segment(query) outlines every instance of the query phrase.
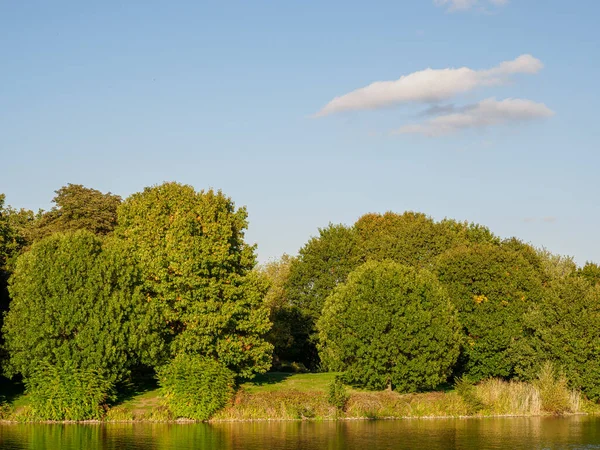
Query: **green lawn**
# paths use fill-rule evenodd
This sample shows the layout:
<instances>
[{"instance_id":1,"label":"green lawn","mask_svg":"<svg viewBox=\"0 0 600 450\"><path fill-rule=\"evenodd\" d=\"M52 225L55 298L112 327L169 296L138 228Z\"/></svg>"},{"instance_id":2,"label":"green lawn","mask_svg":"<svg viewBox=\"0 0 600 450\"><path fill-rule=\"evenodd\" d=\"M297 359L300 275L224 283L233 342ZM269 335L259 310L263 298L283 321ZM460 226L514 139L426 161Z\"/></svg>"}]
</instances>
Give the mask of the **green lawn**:
<instances>
[{"instance_id":1,"label":"green lawn","mask_svg":"<svg viewBox=\"0 0 600 450\"><path fill-rule=\"evenodd\" d=\"M293 390L303 392L314 392L316 391L327 392L329 384L331 383L337 374L335 373L313 373L299 374L275 372L272 372L256 376L255 379L245 383L241 386L247 393L271 392L287 390Z\"/></svg>"}]
</instances>

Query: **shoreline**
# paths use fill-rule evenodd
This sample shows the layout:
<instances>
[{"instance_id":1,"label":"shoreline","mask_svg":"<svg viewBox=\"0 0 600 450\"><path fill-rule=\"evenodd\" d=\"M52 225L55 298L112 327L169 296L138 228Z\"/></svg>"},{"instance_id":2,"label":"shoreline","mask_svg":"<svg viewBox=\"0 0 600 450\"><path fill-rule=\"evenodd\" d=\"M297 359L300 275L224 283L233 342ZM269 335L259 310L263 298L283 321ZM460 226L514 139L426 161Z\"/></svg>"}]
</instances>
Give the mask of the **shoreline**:
<instances>
[{"instance_id":1,"label":"shoreline","mask_svg":"<svg viewBox=\"0 0 600 450\"><path fill-rule=\"evenodd\" d=\"M440 420L458 419L462 420L471 419L525 418L565 418L579 416L597 416L597 413L583 412L577 412L573 413L553 414L550 413L532 414L505 414L485 415L435 416L408 416L368 417L309 418L294 419L284 418L229 419L212 419L205 421L201 421L189 419L159 420L144 419L120 420L48 421L34 421L0 420L0 425L93 425L116 424L206 424L241 423L255 423L310 422L314 423L321 422L390 421L419 420Z\"/></svg>"}]
</instances>

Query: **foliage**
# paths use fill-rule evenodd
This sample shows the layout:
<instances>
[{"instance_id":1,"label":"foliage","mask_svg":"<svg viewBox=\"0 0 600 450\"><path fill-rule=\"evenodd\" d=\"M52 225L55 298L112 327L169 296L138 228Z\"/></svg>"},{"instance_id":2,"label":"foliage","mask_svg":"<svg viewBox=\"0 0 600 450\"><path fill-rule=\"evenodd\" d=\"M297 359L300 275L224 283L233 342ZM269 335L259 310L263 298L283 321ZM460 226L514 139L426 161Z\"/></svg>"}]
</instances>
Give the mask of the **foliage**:
<instances>
[{"instance_id":1,"label":"foliage","mask_svg":"<svg viewBox=\"0 0 600 450\"><path fill-rule=\"evenodd\" d=\"M598 336L600 336L600 285L592 286L586 281L578 277L570 277L553 283L544 298L526 317L526 323L530 336L528 340L529 358L523 361L518 368L523 377L533 379L540 366L542 361L551 361L563 370L572 387L582 391L591 399L600 400L600 349L598 345Z\"/></svg>"},{"instance_id":2,"label":"foliage","mask_svg":"<svg viewBox=\"0 0 600 450\"><path fill-rule=\"evenodd\" d=\"M22 210L18 211L10 207L4 207L5 198L4 194L0 194L0 329L2 326L4 313L9 309L10 300L8 289L8 281L16 258L27 243L25 236L24 229L30 224L33 219L33 215L30 211Z\"/></svg>"},{"instance_id":3,"label":"foliage","mask_svg":"<svg viewBox=\"0 0 600 450\"><path fill-rule=\"evenodd\" d=\"M57 232L63 232L81 230L86 230L102 237L112 232L117 223L117 209L121 202L121 197L108 193L104 194L99 191L76 184L69 184L55 191L56 195L52 200L55 205L50 211L40 213L30 230L30 241L36 241Z\"/></svg>"},{"instance_id":4,"label":"foliage","mask_svg":"<svg viewBox=\"0 0 600 450\"><path fill-rule=\"evenodd\" d=\"M448 220L437 222L423 213L407 212L400 214L388 212L384 214L366 214L359 218L355 225L358 252L363 260L375 260L380 261L388 259L413 267L428 268L436 256L453 247L473 241L494 241L494 236L484 227Z\"/></svg>"},{"instance_id":5,"label":"foliage","mask_svg":"<svg viewBox=\"0 0 600 450\"><path fill-rule=\"evenodd\" d=\"M350 397L342 381L340 376L336 376L334 380L330 384L328 390L328 403L336 408L341 411L345 410L348 401Z\"/></svg>"},{"instance_id":6,"label":"foliage","mask_svg":"<svg viewBox=\"0 0 600 450\"><path fill-rule=\"evenodd\" d=\"M200 356L182 355L176 357L168 364L159 369L157 374L162 391L168 405L174 416L197 420L207 420L217 411L224 407L233 395L234 382L235 374L222 364L210 358Z\"/></svg>"},{"instance_id":7,"label":"foliage","mask_svg":"<svg viewBox=\"0 0 600 450\"><path fill-rule=\"evenodd\" d=\"M32 409L35 418L43 420L71 420L76 421L94 419L99 419L103 416L105 404L108 398L112 383L103 376L101 372L93 369L80 369L70 364L54 365L43 362L34 368L25 380L26 389Z\"/></svg>"},{"instance_id":8,"label":"foliage","mask_svg":"<svg viewBox=\"0 0 600 450\"><path fill-rule=\"evenodd\" d=\"M593 285L600 285L600 265L588 261L583 267L577 270L577 275L583 278Z\"/></svg>"},{"instance_id":9,"label":"foliage","mask_svg":"<svg viewBox=\"0 0 600 450\"><path fill-rule=\"evenodd\" d=\"M331 224L327 227L319 230L319 236L311 238L300 250L297 258L292 261L285 285L285 291L290 307L279 312L283 317L277 320L294 324L294 341L292 346L288 349L287 354L290 359L298 359L309 368L316 369L319 365L319 359L316 347L316 333L315 324L321 313L325 299L338 284L345 282L347 275L361 263L356 254L355 234L353 230L343 225L335 225Z\"/></svg>"},{"instance_id":10,"label":"foliage","mask_svg":"<svg viewBox=\"0 0 600 450\"><path fill-rule=\"evenodd\" d=\"M270 311L269 318L273 326L264 338L273 345L273 364L278 364L282 361L295 361L302 357L302 347L297 343L305 341L307 337L305 331L297 325L302 319L302 314L296 306L292 305L288 299L285 285L289 277L291 265L294 259L285 254L279 260L270 262L258 268L259 273L268 279L270 286L264 300L265 305Z\"/></svg>"},{"instance_id":11,"label":"foliage","mask_svg":"<svg viewBox=\"0 0 600 450\"><path fill-rule=\"evenodd\" d=\"M445 292L432 274L388 261L366 263L350 274L346 283L338 287L326 301L323 313L318 323L321 359L329 369L344 371L345 381L373 389L395 386L398 391L407 392L434 387L446 380L459 353L460 331L455 312Z\"/></svg>"},{"instance_id":12,"label":"foliage","mask_svg":"<svg viewBox=\"0 0 600 450\"><path fill-rule=\"evenodd\" d=\"M244 243L244 232L247 226L247 214L244 208L237 209L231 200L220 192L208 191L196 192L192 187L175 183L165 183L132 195L119 208L119 224L114 234L131 257L130 263L138 267L144 278L144 290L149 308L158 311L160 319L155 323L160 329L170 357L182 353L204 355L217 359L242 377L250 377L254 374L266 371L270 366L272 347L263 337L270 330L269 311L262 302L269 285L267 280L252 270L255 264L255 247ZM155 365L165 361L157 358ZM158 348L153 354L160 355Z\"/></svg>"},{"instance_id":13,"label":"foliage","mask_svg":"<svg viewBox=\"0 0 600 450\"><path fill-rule=\"evenodd\" d=\"M54 366L71 365L78 369L101 369L109 381L117 381L136 360L135 350L147 345L153 334L140 326L144 322L139 319L140 307L144 302L136 280L129 267L124 264L117 251L109 248L103 251L102 241L86 230L72 233L53 235L34 244L31 249L18 258L10 284L10 292L13 299L4 324L5 346L10 355L8 374L13 375L19 373L27 377L33 374L35 368L44 363Z\"/></svg>"},{"instance_id":14,"label":"foliage","mask_svg":"<svg viewBox=\"0 0 600 450\"><path fill-rule=\"evenodd\" d=\"M343 225L335 225L331 224L327 227L319 230L319 236L311 238L305 246L300 249L298 258L292 262L288 279L286 285L287 294L291 303L296 306L311 318L316 319L320 316L325 299L336 286L345 281L349 273L361 263L356 254L355 236L351 229Z\"/></svg>"},{"instance_id":15,"label":"foliage","mask_svg":"<svg viewBox=\"0 0 600 450\"><path fill-rule=\"evenodd\" d=\"M554 280L563 279L571 275L576 272L577 267L572 257L568 256L553 254L545 248L542 248L536 251L541 261L541 264L544 274L548 280Z\"/></svg>"},{"instance_id":16,"label":"foliage","mask_svg":"<svg viewBox=\"0 0 600 450\"><path fill-rule=\"evenodd\" d=\"M452 249L440 256L437 262L436 269L439 279L447 289L452 300L457 309L464 334L464 343L462 351L460 372L475 381L491 377L499 377L508 378L514 375L515 366L521 358L520 345L524 337L523 316L531 307L539 302L542 295L542 287L538 272L521 253L514 250L511 246L484 244L473 244Z\"/></svg>"}]
</instances>

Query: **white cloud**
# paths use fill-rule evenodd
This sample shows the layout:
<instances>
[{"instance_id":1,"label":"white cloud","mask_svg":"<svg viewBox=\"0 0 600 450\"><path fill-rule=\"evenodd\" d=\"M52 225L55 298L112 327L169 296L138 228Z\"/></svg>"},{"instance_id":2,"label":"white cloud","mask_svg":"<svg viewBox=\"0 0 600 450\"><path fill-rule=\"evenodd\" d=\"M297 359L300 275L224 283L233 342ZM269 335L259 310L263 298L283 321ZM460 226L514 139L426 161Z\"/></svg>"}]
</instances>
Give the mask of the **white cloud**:
<instances>
[{"instance_id":1,"label":"white cloud","mask_svg":"<svg viewBox=\"0 0 600 450\"><path fill-rule=\"evenodd\" d=\"M448 6L448 11L461 11L468 10L482 3L486 3L491 4L498 7L506 5L508 2L508 0L487 0L487 2L483 2L479 0L434 0L434 4L438 6Z\"/></svg>"},{"instance_id":2,"label":"white cloud","mask_svg":"<svg viewBox=\"0 0 600 450\"><path fill-rule=\"evenodd\" d=\"M462 109L458 112L439 115L422 123L405 125L394 133L401 134L420 134L430 136L436 136L448 134L464 129L473 128L482 128L495 125L528 121L552 116L555 113L544 104L522 99L506 99L498 102L495 98L489 98L478 103Z\"/></svg>"},{"instance_id":3,"label":"white cloud","mask_svg":"<svg viewBox=\"0 0 600 450\"><path fill-rule=\"evenodd\" d=\"M499 85L507 82L510 76L518 73L533 74L542 69L543 65L541 61L526 53L511 61L506 61L493 68L485 70L474 70L467 67L439 69L427 69L402 76L398 80L388 81L378 81L359 89L335 98L325 105L314 117L319 117L343 111L371 109L375 109L408 102L427 103L433 103L448 99L458 94L467 92L483 86Z\"/></svg>"}]
</instances>

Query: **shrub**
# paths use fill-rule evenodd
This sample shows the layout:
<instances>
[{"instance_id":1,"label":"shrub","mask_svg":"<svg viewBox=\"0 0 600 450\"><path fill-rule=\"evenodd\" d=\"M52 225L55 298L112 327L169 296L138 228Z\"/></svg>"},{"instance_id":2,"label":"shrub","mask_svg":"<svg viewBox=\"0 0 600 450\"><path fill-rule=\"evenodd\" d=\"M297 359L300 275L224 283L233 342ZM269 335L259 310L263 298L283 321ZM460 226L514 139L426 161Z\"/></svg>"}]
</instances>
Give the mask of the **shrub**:
<instances>
[{"instance_id":1,"label":"shrub","mask_svg":"<svg viewBox=\"0 0 600 450\"><path fill-rule=\"evenodd\" d=\"M347 403L349 399L349 395L340 377L336 376L333 381L329 384L328 393L328 403L333 406L342 411L345 410Z\"/></svg>"},{"instance_id":2,"label":"shrub","mask_svg":"<svg viewBox=\"0 0 600 450\"><path fill-rule=\"evenodd\" d=\"M90 369L79 369L71 365L57 366L44 363L34 370L29 377L24 380L27 393L29 397L34 417L41 420L70 420L77 421L103 418L104 406L109 397L112 386L99 371Z\"/></svg>"},{"instance_id":3,"label":"shrub","mask_svg":"<svg viewBox=\"0 0 600 450\"><path fill-rule=\"evenodd\" d=\"M394 262L367 262L350 274L346 283L338 287L326 300L322 315L318 323L321 360L331 370L344 371L344 381L373 389L393 387L402 392L408 392L435 387L446 380L459 353L460 330L455 311L441 286L432 274L424 270L420 271Z\"/></svg>"},{"instance_id":4,"label":"shrub","mask_svg":"<svg viewBox=\"0 0 600 450\"><path fill-rule=\"evenodd\" d=\"M233 394L235 374L221 363L206 357L190 355L182 355L177 357L165 366L158 370L158 379L168 406L176 418L185 418L197 420L207 420L217 411L225 406Z\"/></svg>"}]
</instances>

